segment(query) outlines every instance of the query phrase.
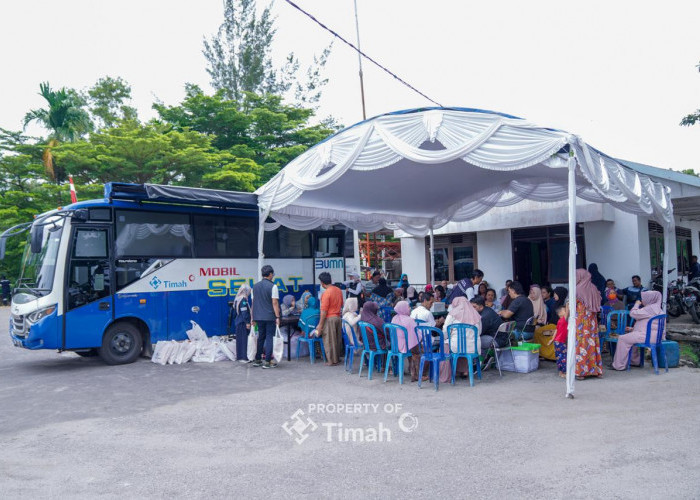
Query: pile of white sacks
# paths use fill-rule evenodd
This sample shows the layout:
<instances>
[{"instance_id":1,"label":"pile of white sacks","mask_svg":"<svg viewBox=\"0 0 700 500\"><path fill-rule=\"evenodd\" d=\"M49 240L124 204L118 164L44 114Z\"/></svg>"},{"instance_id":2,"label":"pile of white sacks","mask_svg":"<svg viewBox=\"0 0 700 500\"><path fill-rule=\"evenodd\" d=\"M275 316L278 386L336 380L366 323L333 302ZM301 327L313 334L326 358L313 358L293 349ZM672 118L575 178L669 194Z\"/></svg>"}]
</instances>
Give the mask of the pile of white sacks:
<instances>
[{"instance_id":1,"label":"pile of white sacks","mask_svg":"<svg viewBox=\"0 0 700 500\"><path fill-rule=\"evenodd\" d=\"M189 340L179 341L159 341L156 345L151 360L152 362L163 365L170 364L182 364L190 361L197 362L214 362L227 360L235 361L235 341L226 341L216 336L207 337L206 332L195 322L191 320L192 328L186 331Z\"/></svg>"}]
</instances>

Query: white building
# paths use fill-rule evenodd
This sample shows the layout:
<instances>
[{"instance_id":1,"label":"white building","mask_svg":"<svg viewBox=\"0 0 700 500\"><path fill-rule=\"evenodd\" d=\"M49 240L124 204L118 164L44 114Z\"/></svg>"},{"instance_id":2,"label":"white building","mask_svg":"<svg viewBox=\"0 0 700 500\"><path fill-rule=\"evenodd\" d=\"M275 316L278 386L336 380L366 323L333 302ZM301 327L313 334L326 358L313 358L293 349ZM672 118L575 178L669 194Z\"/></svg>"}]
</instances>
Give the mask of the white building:
<instances>
[{"instance_id":1,"label":"white building","mask_svg":"<svg viewBox=\"0 0 700 500\"><path fill-rule=\"evenodd\" d=\"M475 268L481 269L492 286L498 290L503 287L506 279L516 279L527 287L532 283L566 284L568 259L568 205L566 201L547 203L525 200L512 206L495 208L475 220L464 222L452 222L435 231L435 280L454 282L467 276ZM621 211L607 204L591 203L579 199L577 205L578 239L578 268L595 262L605 277L614 279L619 287L628 286L633 275L640 275L645 286L650 280L654 269L662 270L663 228L649 219ZM671 188L676 228L676 261L671 260L671 278L687 270L690 256L700 254L700 178L619 159L622 164ZM414 284L427 283L430 279L429 238L411 237L397 230L396 235L401 237L402 267Z\"/></svg>"}]
</instances>

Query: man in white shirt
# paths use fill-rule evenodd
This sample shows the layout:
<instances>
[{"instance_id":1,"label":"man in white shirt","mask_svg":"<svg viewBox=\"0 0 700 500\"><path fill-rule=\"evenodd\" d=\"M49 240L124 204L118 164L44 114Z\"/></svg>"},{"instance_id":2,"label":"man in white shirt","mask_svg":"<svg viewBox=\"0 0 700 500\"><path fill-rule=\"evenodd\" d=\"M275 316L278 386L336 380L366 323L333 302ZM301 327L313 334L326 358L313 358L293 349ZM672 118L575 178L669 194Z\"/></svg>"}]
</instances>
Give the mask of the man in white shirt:
<instances>
[{"instance_id":1,"label":"man in white shirt","mask_svg":"<svg viewBox=\"0 0 700 500\"><path fill-rule=\"evenodd\" d=\"M444 317L441 317L436 320L430 310L434 302L434 295L430 292L424 292L423 297L423 302L416 307L411 313L411 317L415 320L420 320L424 322L423 325L441 328L444 321Z\"/></svg>"}]
</instances>

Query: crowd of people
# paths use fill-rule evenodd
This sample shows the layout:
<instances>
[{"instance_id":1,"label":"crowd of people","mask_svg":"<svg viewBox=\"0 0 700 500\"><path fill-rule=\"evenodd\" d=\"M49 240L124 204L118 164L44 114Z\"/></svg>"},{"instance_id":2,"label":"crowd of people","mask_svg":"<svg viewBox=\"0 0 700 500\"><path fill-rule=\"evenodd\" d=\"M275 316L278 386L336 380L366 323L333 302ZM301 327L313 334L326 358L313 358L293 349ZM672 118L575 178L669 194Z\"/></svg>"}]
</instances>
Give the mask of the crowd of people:
<instances>
[{"instance_id":1,"label":"crowd of people","mask_svg":"<svg viewBox=\"0 0 700 500\"><path fill-rule=\"evenodd\" d=\"M644 340L648 320L661 312L661 293L644 289L639 276L633 276L631 286L619 290L613 280L604 278L595 263L576 272L576 304L568 304L568 289L534 284L526 291L520 282L509 279L498 293L484 278L484 273L477 268L469 276L452 285L444 281L417 288L410 284L408 274L402 274L396 285L391 288L381 272L375 271L368 282L363 283L355 273L344 284L333 284L329 272L319 274L320 300L306 290L297 301L291 294L280 299L271 265L262 268L263 279L251 288L245 284L239 289L233 304L238 359L267 369L276 366L271 357L274 332L284 316L298 317L298 325L288 325L285 334L289 339L298 328L322 339L327 366L340 365L344 354L344 342L357 342L370 349L386 349L391 341L385 334L384 326L387 321L404 327L409 337L398 335L398 350L409 354L408 366L412 381L418 381L421 338L417 324L442 329L446 352L457 350L457 339L450 324L467 324L476 327L477 336L467 338L467 350L481 354L482 369L487 369L494 363L489 351L494 347L505 347L509 340L496 335L504 322L514 322L513 335L519 341L532 341L536 328L556 324L554 336L548 341L554 348L559 375L565 377L568 339L568 318L573 308L576 312L575 374L577 378L602 377L603 369L599 330L599 318L602 307L607 305L613 309L628 309L636 322L628 335L621 335L611 369L625 369L631 344ZM255 359L247 360L248 332L256 323L258 335ZM465 359L461 359L456 370L466 377L469 368ZM444 382L452 375L448 364L440 369L440 377ZM375 332L361 332L360 322L374 326ZM354 335L343 335L343 322L354 331ZM440 337L436 335L431 341L438 349ZM436 303L443 303L444 307L436 308Z\"/></svg>"}]
</instances>

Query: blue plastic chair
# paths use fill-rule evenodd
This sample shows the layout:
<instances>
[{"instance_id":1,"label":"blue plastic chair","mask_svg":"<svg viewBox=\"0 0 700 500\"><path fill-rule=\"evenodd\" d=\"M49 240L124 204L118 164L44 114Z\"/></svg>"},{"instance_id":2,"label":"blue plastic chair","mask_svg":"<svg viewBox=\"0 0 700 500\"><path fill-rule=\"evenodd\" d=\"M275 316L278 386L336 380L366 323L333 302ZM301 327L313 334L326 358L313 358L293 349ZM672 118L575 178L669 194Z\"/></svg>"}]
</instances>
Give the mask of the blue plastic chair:
<instances>
[{"instance_id":1,"label":"blue plastic chair","mask_svg":"<svg viewBox=\"0 0 700 500\"><path fill-rule=\"evenodd\" d=\"M401 352L398 347L398 335L403 335L405 339L405 346L408 346L408 332L406 328L400 325L389 323L385 323L384 328L385 336L391 339L391 345L387 355L384 379L385 383L387 380L391 360L394 359L393 367L395 376L398 375L400 384L403 384L404 372L404 360L412 356L410 352Z\"/></svg>"},{"instance_id":2,"label":"blue plastic chair","mask_svg":"<svg viewBox=\"0 0 700 500\"><path fill-rule=\"evenodd\" d=\"M448 360L448 356L444 350L444 336L442 330L434 327L426 326L417 326L416 331L421 339L423 351L420 361L418 386L421 387L423 370L425 362L430 363L430 373L435 385L436 392L439 387L439 368L440 362ZM435 333L439 335L439 347L437 352L433 352L432 341L432 334Z\"/></svg>"},{"instance_id":3,"label":"blue plastic chair","mask_svg":"<svg viewBox=\"0 0 700 500\"><path fill-rule=\"evenodd\" d=\"M387 349L381 349L376 328L370 323L359 321L358 323L363 339L364 348L361 354L360 365L358 375L361 376L366 354L369 367L368 368L368 380L372 379L373 370L376 361L377 371L381 372L382 366L382 356L387 354ZM374 341L375 349L371 349L367 331L371 330L374 337Z\"/></svg>"},{"instance_id":4,"label":"blue plastic chair","mask_svg":"<svg viewBox=\"0 0 700 500\"><path fill-rule=\"evenodd\" d=\"M307 322L303 323L300 322L304 335L300 337L297 346L296 358L299 360L301 342L308 343L311 364L315 363L315 347L317 342L320 346L321 352L324 360L327 360L322 339L321 337L311 337L310 334L317 326L320 319L319 314L309 317Z\"/></svg>"},{"instance_id":5,"label":"blue plastic chair","mask_svg":"<svg viewBox=\"0 0 700 500\"><path fill-rule=\"evenodd\" d=\"M392 319L392 317L393 307L387 306L381 306L378 312L378 316L386 323L390 323Z\"/></svg>"},{"instance_id":6,"label":"blue plastic chair","mask_svg":"<svg viewBox=\"0 0 700 500\"><path fill-rule=\"evenodd\" d=\"M450 340L450 355L452 366L452 377L451 382L453 386L455 382L457 363L458 358L464 358L468 361L470 387L474 385L473 361L477 359L477 376L481 381L481 364L479 361L479 354L476 348L477 344L478 330L476 326L462 323L455 323L448 326L448 337ZM469 352L467 338L468 335L473 335L473 342L474 350ZM452 351L452 344L451 340L453 335L457 335L457 349Z\"/></svg>"},{"instance_id":7,"label":"blue plastic chair","mask_svg":"<svg viewBox=\"0 0 700 500\"><path fill-rule=\"evenodd\" d=\"M606 332L603 341L608 343L610 354L614 357L618 339L618 337L626 333L626 329L629 319L629 314L627 310L616 310L608 313L606 317ZM612 335L617 335L617 337L612 337ZM613 322L616 326L613 327Z\"/></svg>"},{"instance_id":8,"label":"blue plastic chair","mask_svg":"<svg viewBox=\"0 0 700 500\"><path fill-rule=\"evenodd\" d=\"M630 371L632 350L636 347L640 349L640 367L644 366L644 349L650 349L655 374L659 375L658 364L658 354L663 355L665 371L668 372L668 362L664 346L662 340L663 333L665 329L666 314L654 316L650 319L647 325L647 329L645 342L641 343L636 343L631 347L628 355L627 370ZM657 326L657 331L654 339L651 339L652 333L652 325L656 322ZM657 347L660 352L657 354Z\"/></svg>"},{"instance_id":9,"label":"blue plastic chair","mask_svg":"<svg viewBox=\"0 0 700 500\"><path fill-rule=\"evenodd\" d=\"M345 345L345 359L344 363L346 371L351 372L354 360L355 351L360 349L359 343L356 337L355 330L346 320L342 320L342 325L343 337ZM349 342L351 338L353 342Z\"/></svg>"}]
</instances>

